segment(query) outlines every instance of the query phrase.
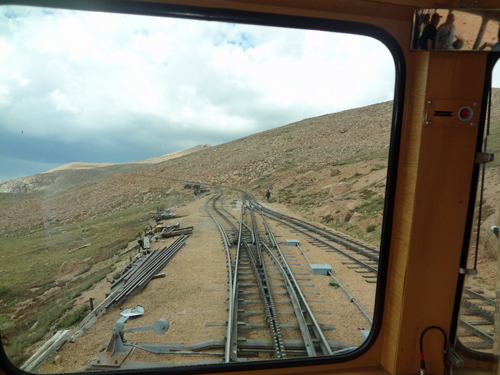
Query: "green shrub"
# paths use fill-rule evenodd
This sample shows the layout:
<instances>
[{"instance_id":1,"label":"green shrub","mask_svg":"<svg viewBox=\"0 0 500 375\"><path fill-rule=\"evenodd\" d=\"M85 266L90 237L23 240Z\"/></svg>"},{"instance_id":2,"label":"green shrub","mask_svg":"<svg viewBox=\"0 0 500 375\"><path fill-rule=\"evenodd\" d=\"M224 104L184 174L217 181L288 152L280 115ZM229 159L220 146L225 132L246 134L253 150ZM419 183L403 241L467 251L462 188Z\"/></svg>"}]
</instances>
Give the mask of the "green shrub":
<instances>
[{"instance_id":1,"label":"green shrub","mask_svg":"<svg viewBox=\"0 0 500 375\"><path fill-rule=\"evenodd\" d=\"M65 329L69 328L75 325L80 323L90 311L90 306L86 304L64 317L56 326L56 330Z\"/></svg>"},{"instance_id":2,"label":"green shrub","mask_svg":"<svg viewBox=\"0 0 500 375\"><path fill-rule=\"evenodd\" d=\"M325 216L324 216L322 220L322 222L327 223L327 224L333 221L334 219L335 218L331 215L329 214Z\"/></svg>"},{"instance_id":3,"label":"green shrub","mask_svg":"<svg viewBox=\"0 0 500 375\"><path fill-rule=\"evenodd\" d=\"M4 296L6 296L12 292L13 291L9 288L5 286L0 286L0 298Z\"/></svg>"},{"instance_id":4,"label":"green shrub","mask_svg":"<svg viewBox=\"0 0 500 375\"><path fill-rule=\"evenodd\" d=\"M366 230L368 233L373 232L376 230L377 226L375 225L369 225Z\"/></svg>"},{"instance_id":5,"label":"green shrub","mask_svg":"<svg viewBox=\"0 0 500 375\"><path fill-rule=\"evenodd\" d=\"M333 282L331 282L328 284L336 289L339 288L339 284L332 281Z\"/></svg>"}]
</instances>

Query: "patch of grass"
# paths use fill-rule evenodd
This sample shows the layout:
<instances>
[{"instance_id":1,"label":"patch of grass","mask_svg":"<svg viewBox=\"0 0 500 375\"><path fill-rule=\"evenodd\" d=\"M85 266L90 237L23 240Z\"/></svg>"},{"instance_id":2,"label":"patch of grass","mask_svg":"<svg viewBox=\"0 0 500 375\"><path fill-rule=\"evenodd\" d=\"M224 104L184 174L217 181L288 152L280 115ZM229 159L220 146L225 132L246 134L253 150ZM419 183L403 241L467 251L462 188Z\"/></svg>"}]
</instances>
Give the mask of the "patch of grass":
<instances>
[{"instance_id":1,"label":"patch of grass","mask_svg":"<svg viewBox=\"0 0 500 375\"><path fill-rule=\"evenodd\" d=\"M321 222L328 224L332 222L334 219L335 218L331 215L329 214L325 216L324 216Z\"/></svg>"},{"instance_id":2,"label":"patch of grass","mask_svg":"<svg viewBox=\"0 0 500 375\"><path fill-rule=\"evenodd\" d=\"M338 219L334 220L336 221L331 221L327 223L328 226L334 229L339 229L343 227L345 223L346 222L341 221Z\"/></svg>"},{"instance_id":3,"label":"patch of grass","mask_svg":"<svg viewBox=\"0 0 500 375\"><path fill-rule=\"evenodd\" d=\"M339 284L332 281L332 282L329 283L329 286L331 286L335 288L336 289L340 288L339 287Z\"/></svg>"},{"instance_id":4,"label":"patch of grass","mask_svg":"<svg viewBox=\"0 0 500 375\"><path fill-rule=\"evenodd\" d=\"M112 266L96 271L90 275L77 278L66 285L62 294L58 299L54 297L31 309L25 316L21 316L14 326L6 330L6 333L12 337L11 345L7 349L9 358L17 365L21 365L27 358L24 349L29 346L43 339L46 334L50 331L55 323L68 311L73 308L76 298L81 295L81 292L89 289L102 279L108 274L113 271L113 267ZM59 325L61 321L53 329L60 329ZM69 324L70 317L63 325ZM30 328L37 322L35 329ZM76 312L72 319L77 319Z\"/></svg>"},{"instance_id":5,"label":"patch of grass","mask_svg":"<svg viewBox=\"0 0 500 375\"><path fill-rule=\"evenodd\" d=\"M353 176L346 178L343 179L339 182L345 182L356 181L364 175L359 173L355 173Z\"/></svg>"},{"instance_id":6,"label":"patch of grass","mask_svg":"<svg viewBox=\"0 0 500 375\"><path fill-rule=\"evenodd\" d=\"M377 226L375 225L370 225L366 228L366 232L371 233L369 232L374 232L377 228Z\"/></svg>"},{"instance_id":7,"label":"patch of grass","mask_svg":"<svg viewBox=\"0 0 500 375\"><path fill-rule=\"evenodd\" d=\"M71 281L66 287L69 291L65 293L67 293L67 297L71 299L76 297L76 295L91 288L97 283L106 277L110 273L114 270L114 266L109 266L95 272L90 275Z\"/></svg>"},{"instance_id":8,"label":"patch of grass","mask_svg":"<svg viewBox=\"0 0 500 375\"><path fill-rule=\"evenodd\" d=\"M363 204L359 206L354 210L361 214L362 214L366 217L372 217L377 214L382 214L384 206L384 198L382 197L378 197L374 199Z\"/></svg>"},{"instance_id":9,"label":"patch of grass","mask_svg":"<svg viewBox=\"0 0 500 375\"><path fill-rule=\"evenodd\" d=\"M386 168L386 166L382 164L377 164L372 168L371 169L370 173L371 172L384 169Z\"/></svg>"},{"instance_id":10,"label":"patch of grass","mask_svg":"<svg viewBox=\"0 0 500 375\"><path fill-rule=\"evenodd\" d=\"M297 204L301 206L306 205L316 204L323 200L328 194L328 189L324 189L317 192L308 194L303 194L300 198L300 199Z\"/></svg>"},{"instance_id":11,"label":"patch of grass","mask_svg":"<svg viewBox=\"0 0 500 375\"><path fill-rule=\"evenodd\" d=\"M378 193L374 191L369 189L361 189L363 190L359 191L359 195L362 199L367 200L371 199L371 198L377 194Z\"/></svg>"},{"instance_id":12,"label":"patch of grass","mask_svg":"<svg viewBox=\"0 0 500 375\"><path fill-rule=\"evenodd\" d=\"M90 311L90 306L86 304L76 310L66 316L62 319L60 321L56 326L56 330L66 329L78 324L87 316Z\"/></svg>"},{"instance_id":13,"label":"patch of grass","mask_svg":"<svg viewBox=\"0 0 500 375\"><path fill-rule=\"evenodd\" d=\"M0 286L0 298L4 298L2 297L7 296L12 293L12 291L9 287L5 286Z\"/></svg>"},{"instance_id":14,"label":"patch of grass","mask_svg":"<svg viewBox=\"0 0 500 375\"><path fill-rule=\"evenodd\" d=\"M47 306L43 306L33 309L36 313L34 318L28 319L6 331L6 334L12 338L9 346L6 347L6 351L9 358L13 363L19 366L29 357L23 349L43 339L45 335L49 332L50 328L59 318L73 307L74 301L54 301ZM36 329L29 330L36 323Z\"/></svg>"},{"instance_id":15,"label":"patch of grass","mask_svg":"<svg viewBox=\"0 0 500 375\"><path fill-rule=\"evenodd\" d=\"M118 272L113 275L113 279L116 280L120 278L121 274Z\"/></svg>"},{"instance_id":16,"label":"patch of grass","mask_svg":"<svg viewBox=\"0 0 500 375\"><path fill-rule=\"evenodd\" d=\"M302 174L312 170L316 172L326 168L327 166L319 164L310 164L312 165L307 165L299 168L297 169L297 173L301 173Z\"/></svg>"},{"instance_id":17,"label":"patch of grass","mask_svg":"<svg viewBox=\"0 0 500 375\"><path fill-rule=\"evenodd\" d=\"M8 314L0 314L0 330L3 331L9 328L13 325L13 323L10 318Z\"/></svg>"},{"instance_id":18,"label":"patch of grass","mask_svg":"<svg viewBox=\"0 0 500 375\"><path fill-rule=\"evenodd\" d=\"M276 172L278 173L280 172L284 172L289 170L294 169L297 167L297 163L295 162L286 162L282 164Z\"/></svg>"},{"instance_id":19,"label":"patch of grass","mask_svg":"<svg viewBox=\"0 0 500 375\"><path fill-rule=\"evenodd\" d=\"M85 265L81 267L80 268L77 273L76 276L78 276L86 273L91 270L92 266L88 265Z\"/></svg>"},{"instance_id":20,"label":"patch of grass","mask_svg":"<svg viewBox=\"0 0 500 375\"><path fill-rule=\"evenodd\" d=\"M0 193L0 207L9 204L20 202L31 199L36 198L43 195L45 193L41 191L37 192L25 193Z\"/></svg>"}]
</instances>

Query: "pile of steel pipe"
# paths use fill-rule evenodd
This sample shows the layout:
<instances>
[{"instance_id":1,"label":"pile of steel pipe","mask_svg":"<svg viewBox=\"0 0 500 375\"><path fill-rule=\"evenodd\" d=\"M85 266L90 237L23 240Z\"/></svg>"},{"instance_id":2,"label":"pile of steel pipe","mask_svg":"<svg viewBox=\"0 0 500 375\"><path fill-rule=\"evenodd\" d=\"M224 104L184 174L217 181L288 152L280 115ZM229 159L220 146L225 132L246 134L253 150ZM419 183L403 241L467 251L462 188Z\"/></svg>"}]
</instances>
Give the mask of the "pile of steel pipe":
<instances>
[{"instance_id":1,"label":"pile of steel pipe","mask_svg":"<svg viewBox=\"0 0 500 375\"><path fill-rule=\"evenodd\" d=\"M135 262L130 264L126 270L121 274L120 278L115 281L111 284L111 289L115 288L118 284L119 286L122 281L126 282L129 280L142 265L142 264L148 260L148 258L154 253L150 253L145 256L141 258L136 260Z\"/></svg>"},{"instance_id":2,"label":"pile of steel pipe","mask_svg":"<svg viewBox=\"0 0 500 375\"><path fill-rule=\"evenodd\" d=\"M161 237L163 238L172 237L182 235L188 235L193 233L193 229L194 229L191 225L190 227L178 228L174 228L170 231L164 233L162 230Z\"/></svg>"},{"instance_id":3,"label":"pile of steel pipe","mask_svg":"<svg viewBox=\"0 0 500 375\"><path fill-rule=\"evenodd\" d=\"M165 237L172 232L175 228L173 226L171 227L164 227L161 233L161 236L164 237Z\"/></svg>"},{"instance_id":4,"label":"pile of steel pipe","mask_svg":"<svg viewBox=\"0 0 500 375\"><path fill-rule=\"evenodd\" d=\"M188 236L182 235L168 247L155 251L148 255L146 260L141 263L140 267L135 268L133 275L126 273L129 277L125 283L122 290L110 301L105 305L106 309L112 305L120 302L128 298L138 290L144 288L149 282L173 257L176 253L179 250L183 247Z\"/></svg>"}]
</instances>

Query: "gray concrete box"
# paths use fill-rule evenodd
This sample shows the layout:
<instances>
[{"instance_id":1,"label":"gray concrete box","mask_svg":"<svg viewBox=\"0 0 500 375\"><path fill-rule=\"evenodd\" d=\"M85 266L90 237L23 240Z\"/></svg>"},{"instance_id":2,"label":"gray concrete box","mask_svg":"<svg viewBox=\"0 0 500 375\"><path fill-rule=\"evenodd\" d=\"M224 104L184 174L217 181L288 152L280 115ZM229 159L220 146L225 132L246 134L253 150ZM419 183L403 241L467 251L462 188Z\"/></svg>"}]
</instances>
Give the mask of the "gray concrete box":
<instances>
[{"instance_id":1,"label":"gray concrete box","mask_svg":"<svg viewBox=\"0 0 500 375\"><path fill-rule=\"evenodd\" d=\"M327 275L329 274L327 273L332 271L332 267L330 265L326 264L310 264L310 272L314 275Z\"/></svg>"},{"instance_id":2,"label":"gray concrete box","mask_svg":"<svg viewBox=\"0 0 500 375\"><path fill-rule=\"evenodd\" d=\"M286 239L286 245L289 246L296 246L300 244L300 241L296 239Z\"/></svg>"}]
</instances>

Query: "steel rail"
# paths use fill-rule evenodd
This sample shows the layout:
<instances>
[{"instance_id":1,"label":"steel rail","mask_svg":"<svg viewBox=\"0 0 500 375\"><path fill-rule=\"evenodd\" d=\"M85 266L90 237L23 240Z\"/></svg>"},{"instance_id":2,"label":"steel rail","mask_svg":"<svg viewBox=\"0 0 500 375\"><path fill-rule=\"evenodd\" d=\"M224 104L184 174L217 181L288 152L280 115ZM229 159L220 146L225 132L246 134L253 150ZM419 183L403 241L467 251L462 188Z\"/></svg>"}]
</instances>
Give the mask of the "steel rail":
<instances>
[{"instance_id":1,"label":"steel rail","mask_svg":"<svg viewBox=\"0 0 500 375\"><path fill-rule=\"evenodd\" d=\"M344 291L349 297L351 303L352 301L365 316L369 321L372 325L373 323L373 321L369 315L365 312L352 295L350 295L350 294L340 282L333 274L331 271L328 271L328 273Z\"/></svg>"},{"instance_id":2,"label":"steel rail","mask_svg":"<svg viewBox=\"0 0 500 375\"><path fill-rule=\"evenodd\" d=\"M312 357L318 355L316 351L311 333L309 329L305 314L307 312L302 308L304 307L300 300L296 289L291 281L288 277L287 272L276 257L265 243L261 245L267 250L268 254L277 267L283 278L290 298L292 303L292 305L305 345L306 350L308 356Z\"/></svg>"},{"instance_id":3,"label":"steel rail","mask_svg":"<svg viewBox=\"0 0 500 375\"><path fill-rule=\"evenodd\" d=\"M484 296L480 294L468 289L464 289L464 293L466 293L473 297L471 298L473 299L477 299L481 300L489 305L494 306L495 306L495 301L492 299Z\"/></svg>"},{"instance_id":4,"label":"steel rail","mask_svg":"<svg viewBox=\"0 0 500 375\"><path fill-rule=\"evenodd\" d=\"M172 243L168 248L164 248L160 251L156 251L154 255L149 258L147 263L143 267L145 268L138 271L115 297L105 305L106 308L115 303L120 301L124 297L128 298L139 288L143 287L159 270L163 268L179 249L183 247L187 238L187 236L182 235Z\"/></svg>"},{"instance_id":5,"label":"steel rail","mask_svg":"<svg viewBox=\"0 0 500 375\"><path fill-rule=\"evenodd\" d=\"M378 275L378 270L375 268L369 265L347 253L330 244L329 244L322 240L304 231L299 229L288 223L282 220L275 218L277 217L268 216L271 219L279 222L294 229L294 230L299 232L311 238L327 247L331 248L345 256L354 261L363 267ZM266 216L265 214L261 214L264 216Z\"/></svg>"},{"instance_id":6,"label":"steel rail","mask_svg":"<svg viewBox=\"0 0 500 375\"><path fill-rule=\"evenodd\" d=\"M308 224L297 219L292 218L285 215L280 214L268 209L262 207L261 210L267 213L269 217L275 217L283 219L291 222L296 225L304 228L309 231L319 235L329 240L337 243L368 258L373 261L379 262L379 256L368 252L357 247L343 240L340 240L332 235L321 233L315 228L320 228L309 224ZM370 249L371 252L376 252L372 249Z\"/></svg>"},{"instance_id":7,"label":"steel rail","mask_svg":"<svg viewBox=\"0 0 500 375\"><path fill-rule=\"evenodd\" d=\"M232 271L231 256L229 250L228 238L223 228L216 218L210 213L207 207L209 202L216 196L212 196L205 204L205 210L209 215L215 223L220 232L225 248L227 260L228 274L229 305L229 309L228 322L226 332L225 359L226 364L231 360L230 356L231 352L231 340L234 322L233 323L234 317L234 299L232 298L233 294L233 286Z\"/></svg>"},{"instance_id":8,"label":"steel rail","mask_svg":"<svg viewBox=\"0 0 500 375\"><path fill-rule=\"evenodd\" d=\"M168 248L164 248L157 252L157 256L149 258L148 263L141 270L137 277L135 275L136 285L138 287L143 287L145 283L150 281L149 277L151 277L158 273L175 254L179 250L184 246L185 242L186 236L182 235L174 241ZM129 290L124 294L128 297L132 294L133 290Z\"/></svg>"},{"instance_id":9,"label":"steel rail","mask_svg":"<svg viewBox=\"0 0 500 375\"><path fill-rule=\"evenodd\" d=\"M335 242L339 243L347 247L351 246L349 243L352 243L359 247L363 248L371 252L378 254L381 252L378 249L371 247L351 238L329 230L303 220L291 217L284 214L278 213L264 206L258 202L252 196L252 199L248 199L252 202L252 204L258 207L262 210L266 211L271 214L294 222L298 225L308 229L309 230L330 239ZM247 192L247 196L251 196L251 194ZM328 238L332 236L336 238ZM345 243L346 240L348 243ZM325 233L318 233L323 232Z\"/></svg>"},{"instance_id":10,"label":"steel rail","mask_svg":"<svg viewBox=\"0 0 500 375\"><path fill-rule=\"evenodd\" d=\"M286 354L284 342L279 322L278 314L276 309L266 268L265 263L263 259L258 236L256 236L255 245L256 250L259 260L259 265L257 262L248 244L246 244L254 270L261 295L261 299L264 303L266 317L271 333L273 345L275 352L275 357L281 359L286 358ZM253 228L256 233L258 233L258 229L253 210L249 208ZM241 207L247 207L244 203Z\"/></svg>"},{"instance_id":11,"label":"steel rail","mask_svg":"<svg viewBox=\"0 0 500 375\"><path fill-rule=\"evenodd\" d=\"M280 249L263 214L262 216L263 222L269 237L272 238L272 242L276 244L276 250L284 266L282 266L266 244L263 245L277 266L280 272L284 273L285 284L290 287L289 291L291 299L297 299L301 304L300 312L296 310L296 314L300 326L301 324L301 319L299 315L304 317L304 312L306 312L310 321L314 333L319 340L321 349L325 355L332 355L333 353L330 346L323 333L299 286ZM308 337L304 336L305 341L307 338L306 345L306 349L308 349L308 354L311 355L307 345L311 344L312 351L316 351L315 350L309 333ZM307 331L310 332L306 324ZM300 331L303 331L302 326Z\"/></svg>"},{"instance_id":12,"label":"steel rail","mask_svg":"<svg viewBox=\"0 0 500 375\"><path fill-rule=\"evenodd\" d=\"M238 269L241 243L242 227L241 222L238 233L238 235L235 262L233 280L233 286L232 295L229 297L234 301L230 304L233 308L229 310L229 316L233 316L230 320L232 325L230 332L228 329L228 334L227 338L225 358L226 363L231 362L237 362L238 348L237 349L238 339L237 333L238 319ZM241 214L243 217L243 207ZM228 321L228 328L229 326L229 319Z\"/></svg>"},{"instance_id":13,"label":"steel rail","mask_svg":"<svg viewBox=\"0 0 500 375\"><path fill-rule=\"evenodd\" d=\"M256 279L260 294L261 300L263 301L265 314L271 333L275 356L276 358L281 359L286 358L286 354L284 342L281 331L273 297L271 291L265 268L260 272L257 266L256 260L254 255L248 244L244 242L245 247L249 256L252 268L256 276Z\"/></svg>"},{"instance_id":14,"label":"steel rail","mask_svg":"<svg viewBox=\"0 0 500 375\"><path fill-rule=\"evenodd\" d=\"M228 237L227 238L227 234L220 223L219 222L208 210L207 206L208 204L215 196L213 196L209 199L208 199L205 205L205 210L215 223L220 233L225 247L227 248L231 247L231 243Z\"/></svg>"},{"instance_id":15,"label":"steel rail","mask_svg":"<svg viewBox=\"0 0 500 375\"><path fill-rule=\"evenodd\" d=\"M268 213L270 217L275 216L290 221L296 225L300 226L329 240L340 244L344 246L348 249L356 252L378 263L379 259L378 255L374 255L366 252L363 248L373 253L379 254L379 250L368 246L348 237L338 234L315 225L274 211L267 208L262 205L249 193L240 189L235 189L246 195L251 205L257 207L260 211L264 211ZM312 236L311 236L313 239L318 239ZM354 246L350 243L357 244ZM331 245L332 248L337 249Z\"/></svg>"},{"instance_id":16,"label":"steel rail","mask_svg":"<svg viewBox=\"0 0 500 375\"><path fill-rule=\"evenodd\" d=\"M469 323L462 319L459 319L459 325L464 328L465 328L465 330L474 335L481 338L484 341L488 344L492 346L493 346L494 342L494 338L487 333L482 330L481 330Z\"/></svg>"},{"instance_id":17,"label":"steel rail","mask_svg":"<svg viewBox=\"0 0 500 375\"><path fill-rule=\"evenodd\" d=\"M240 224L241 224L247 228L251 233L252 241L252 243L255 243L255 235L253 230L243 221L242 221L234 216L234 215L225 209L222 203L221 204L221 208L237 222Z\"/></svg>"},{"instance_id":18,"label":"steel rail","mask_svg":"<svg viewBox=\"0 0 500 375\"><path fill-rule=\"evenodd\" d=\"M222 191L218 188L219 194L219 195L215 197L214 201L212 202L213 208L214 211L223 219L227 222L233 231L233 239L232 243L235 244L238 236L237 233L237 229L235 225L224 215L217 209L216 205L216 201L223 195Z\"/></svg>"},{"instance_id":19,"label":"steel rail","mask_svg":"<svg viewBox=\"0 0 500 375\"><path fill-rule=\"evenodd\" d=\"M463 299L462 302L463 305L468 311L478 315L486 319L492 323L493 324L495 320L495 311L493 311L487 310L476 304L466 299Z\"/></svg>"},{"instance_id":20,"label":"steel rail","mask_svg":"<svg viewBox=\"0 0 500 375\"><path fill-rule=\"evenodd\" d=\"M112 284L111 285L111 289L115 288L118 284L119 285L122 280L128 281L134 274L144 263L153 253L150 253L145 256L139 259L133 263L133 264L127 271L123 272L119 279L118 279Z\"/></svg>"}]
</instances>

